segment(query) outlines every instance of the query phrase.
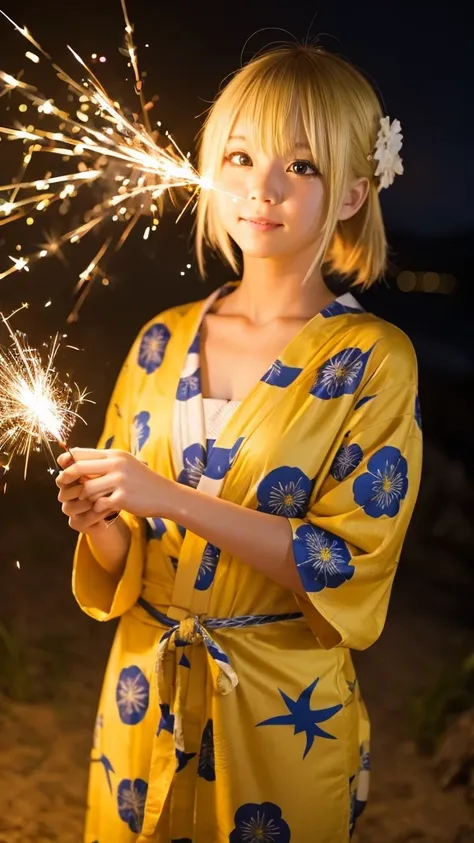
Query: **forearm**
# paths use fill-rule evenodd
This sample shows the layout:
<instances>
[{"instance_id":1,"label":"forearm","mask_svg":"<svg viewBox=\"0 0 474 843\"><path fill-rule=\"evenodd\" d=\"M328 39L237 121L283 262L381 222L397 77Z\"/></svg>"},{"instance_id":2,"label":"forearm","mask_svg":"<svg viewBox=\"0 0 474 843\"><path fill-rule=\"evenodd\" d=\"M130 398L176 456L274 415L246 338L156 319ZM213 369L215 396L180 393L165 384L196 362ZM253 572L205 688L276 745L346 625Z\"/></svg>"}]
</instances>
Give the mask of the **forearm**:
<instances>
[{"instance_id":1,"label":"forearm","mask_svg":"<svg viewBox=\"0 0 474 843\"><path fill-rule=\"evenodd\" d=\"M98 563L109 573L119 580L123 573L130 547L131 533L129 528L122 518L118 517L111 523L107 524L103 522L89 529L87 533L87 539L90 549Z\"/></svg>"},{"instance_id":2,"label":"forearm","mask_svg":"<svg viewBox=\"0 0 474 843\"><path fill-rule=\"evenodd\" d=\"M300 595L305 595L296 567L292 550L292 536L290 524L286 518L256 511L222 499L211 497L203 493L170 480L167 510L162 516L174 521L219 548L237 557L261 573L278 583L285 588Z\"/></svg>"}]
</instances>

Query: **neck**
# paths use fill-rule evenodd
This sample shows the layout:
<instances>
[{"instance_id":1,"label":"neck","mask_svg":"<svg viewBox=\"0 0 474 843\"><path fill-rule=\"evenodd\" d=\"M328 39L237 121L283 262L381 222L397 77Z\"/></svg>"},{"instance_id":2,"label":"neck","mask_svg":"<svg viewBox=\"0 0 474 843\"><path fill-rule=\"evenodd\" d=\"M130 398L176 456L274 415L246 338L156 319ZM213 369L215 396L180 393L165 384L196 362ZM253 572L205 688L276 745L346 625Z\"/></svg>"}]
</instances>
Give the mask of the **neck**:
<instances>
[{"instance_id":1,"label":"neck","mask_svg":"<svg viewBox=\"0 0 474 843\"><path fill-rule=\"evenodd\" d=\"M309 319L334 300L334 296L324 282L320 269L316 268L303 284L307 271L304 265L298 266L294 260L287 267L267 259L245 258L241 282L234 295L234 303L245 316L256 325L263 325L275 319L284 318Z\"/></svg>"}]
</instances>

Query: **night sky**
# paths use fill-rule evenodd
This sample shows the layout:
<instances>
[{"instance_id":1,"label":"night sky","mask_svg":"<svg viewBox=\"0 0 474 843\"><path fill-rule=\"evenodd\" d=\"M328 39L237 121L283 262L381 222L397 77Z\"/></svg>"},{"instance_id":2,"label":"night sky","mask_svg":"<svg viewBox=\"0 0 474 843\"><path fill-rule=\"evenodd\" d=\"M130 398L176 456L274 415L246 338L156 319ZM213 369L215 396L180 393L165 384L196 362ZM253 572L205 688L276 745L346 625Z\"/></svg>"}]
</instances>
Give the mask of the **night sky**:
<instances>
[{"instance_id":1,"label":"night sky","mask_svg":"<svg viewBox=\"0 0 474 843\"><path fill-rule=\"evenodd\" d=\"M472 35L460 3L450 3L439 9L429 4L403 2L391 5L337 0L316 3L299 0L284 3L240 2L171 3L127 0L148 96L160 95L152 116L170 130L183 150L193 149L193 139L222 79L270 42L291 38L281 28L300 40L320 37L320 44L349 58L369 75L382 95L386 114L401 121L404 137L403 158L406 173L381 195L391 248L392 278L361 298L364 305L407 330L418 352L428 420L433 430L441 423L434 410L436 381L442 379L464 392L474 373L472 329L474 213L473 190L472 92L474 88ZM66 327L78 273L97 249L99 241L66 250L67 266L52 259L0 282L0 307L8 312L25 299L32 302L31 314L21 320L36 342L55 330L68 330L70 341L84 349L76 370L98 395L98 407L101 411L121 361L140 326L162 308L205 295L229 277L225 267L213 266L210 283L202 284L194 268L181 277L180 273L188 262L193 263L190 216L175 225L172 212L166 216L155 237L145 243L138 230L110 266L110 287L94 289L76 325ZM61 0L33 4L27 0L2 0L1 8L33 34L54 59L79 79L78 67L65 49L68 43L89 62L93 52L106 56L106 63L93 65L107 90L125 106L136 107L131 74L118 50L123 43L123 21L119 0L89 0L69 5ZM15 75L20 69L59 105L67 107L66 88L47 75L45 60L37 67L23 57L28 43L0 18L0 69ZM452 294L401 292L395 282L399 270L433 271L453 274L458 281ZM13 226L0 228L0 271L8 266L9 250L15 242L37 245L40 231L26 231L24 225L13 232ZM20 161L19 148L0 142L1 183L11 180ZM0 124L11 125L18 118L17 101L6 97L0 101ZM456 419L465 413L461 406L453 414L447 438L457 438ZM51 216L51 227L59 234L65 222Z\"/></svg>"}]
</instances>

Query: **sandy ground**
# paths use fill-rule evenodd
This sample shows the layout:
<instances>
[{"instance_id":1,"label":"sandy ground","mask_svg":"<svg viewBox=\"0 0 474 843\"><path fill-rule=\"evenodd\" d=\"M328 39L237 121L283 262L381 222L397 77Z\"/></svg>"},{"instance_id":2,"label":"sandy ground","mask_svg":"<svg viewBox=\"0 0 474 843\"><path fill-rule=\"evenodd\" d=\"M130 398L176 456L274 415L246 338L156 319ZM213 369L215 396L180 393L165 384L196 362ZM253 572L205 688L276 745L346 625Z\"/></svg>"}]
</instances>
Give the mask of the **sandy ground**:
<instances>
[{"instance_id":1,"label":"sandy ground","mask_svg":"<svg viewBox=\"0 0 474 843\"><path fill-rule=\"evenodd\" d=\"M114 626L97 624L82 614L71 597L69 585L73 537L52 505L48 480L28 494L36 501L33 515L29 511L27 531L14 517L2 519L2 559L0 569L0 616L11 623L15 618L31 641L47 641L56 655L52 665L28 680L28 687L38 701L18 703L0 697L0 843L81 843L89 747L101 679ZM408 708L411 697L434 680L442 667L472 650L472 628L468 622L472 603L472 582L465 565L451 560L447 567L443 547L432 548L422 563L416 557L415 543L409 543L397 577L387 624L381 640L368 651L355 656L362 690L371 714L373 726L373 765L371 799L358 827L357 843L472 843L474 837L461 836L460 828L474 827L474 811L467 803L461 786L446 792L440 790L433 774L431 760L417 755L410 731ZM7 506L12 514L29 505L14 488Z\"/></svg>"}]
</instances>

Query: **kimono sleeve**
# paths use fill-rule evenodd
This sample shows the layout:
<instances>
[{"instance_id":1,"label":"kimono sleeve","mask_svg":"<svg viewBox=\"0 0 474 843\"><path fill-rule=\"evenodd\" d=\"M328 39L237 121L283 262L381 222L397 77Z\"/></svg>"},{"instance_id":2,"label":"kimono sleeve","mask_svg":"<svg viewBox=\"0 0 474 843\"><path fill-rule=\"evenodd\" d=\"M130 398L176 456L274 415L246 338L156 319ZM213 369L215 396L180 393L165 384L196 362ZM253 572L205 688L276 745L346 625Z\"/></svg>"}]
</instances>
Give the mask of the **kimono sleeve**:
<instances>
[{"instance_id":1,"label":"kimono sleeve","mask_svg":"<svg viewBox=\"0 0 474 843\"><path fill-rule=\"evenodd\" d=\"M97 620L104 621L120 616L134 605L142 590L142 576L146 550L145 521L122 510L120 517L125 521L131 532L131 541L123 575L119 581L106 571L98 562L94 556L87 536L82 533L79 537L73 563L73 593L82 610ZM104 428L97 447L132 451L131 432L132 431L134 398L139 387L137 382L139 375L137 361L140 341L137 339L120 372L108 406Z\"/></svg>"},{"instance_id":2,"label":"kimono sleeve","mask_svg":"<svg viewBox=\"0 0 474 843\"><path fill-rule=\"evenodd\" d=\"M393 579L419 488L422 454L422 441L416 383L416 376L397 383L384 383L385 378L382 366L374 384L369 384L370 393L356 403L342 443L335 454L314 502L303 519L291 518L293 556L307 597L296 598L321 645L327 648L335 645L364 650L377 640L384 626Z\"/></svg>"}]
</instances>

